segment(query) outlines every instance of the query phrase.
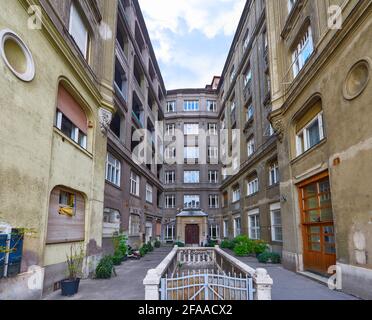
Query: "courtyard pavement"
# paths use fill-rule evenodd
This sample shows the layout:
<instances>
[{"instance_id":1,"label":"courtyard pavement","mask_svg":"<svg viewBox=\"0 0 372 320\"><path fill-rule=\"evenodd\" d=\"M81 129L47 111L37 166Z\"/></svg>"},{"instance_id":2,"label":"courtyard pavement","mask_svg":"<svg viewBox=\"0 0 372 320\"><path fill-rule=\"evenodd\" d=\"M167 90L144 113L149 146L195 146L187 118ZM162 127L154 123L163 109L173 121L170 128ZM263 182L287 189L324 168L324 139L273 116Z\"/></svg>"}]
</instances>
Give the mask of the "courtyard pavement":
<instances>
[{"instance_id":1,"label":"courtyard pavement","mask_svg":"<svg viewBox=\"0 0 372 320\"><path fill-rule=\"evenodd\" d=\"M123 262L121 266L115 267L117 276L107 280L89 279L81 281L78 294L72 297L64 297L57 291L45 297L46 300L144 300L144 287L142 282L145 277L148 270L156 267L166 256L170 252L172 248L168 247L160 247L139 260L130 260ZM299 274L284 269L281 265L261 264L254 257L244 257L238 259L254 268L261 267L266 269L273 280L272 297L273 300L353 300L357 298L341 292L333 291L323 284L307 278Z\"/></svg>"}]
</instances>

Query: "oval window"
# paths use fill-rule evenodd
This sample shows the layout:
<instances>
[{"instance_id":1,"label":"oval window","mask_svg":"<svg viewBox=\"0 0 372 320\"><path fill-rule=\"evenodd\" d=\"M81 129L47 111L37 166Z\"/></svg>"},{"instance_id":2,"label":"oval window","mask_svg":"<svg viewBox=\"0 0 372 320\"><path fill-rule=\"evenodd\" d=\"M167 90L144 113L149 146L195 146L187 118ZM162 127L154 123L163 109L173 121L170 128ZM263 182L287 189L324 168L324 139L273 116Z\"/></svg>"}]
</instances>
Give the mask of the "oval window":
<instances>
[{"instance_id":1,"label":"oval window","mask_svg":"<svg viewBox=\"0 0 372 320\"><path fill-rule=\"evenodd\" d=\"M368 83L369 77L369 69L370 71L369 63L365 60L361 60L354 65L349 72L345 81L344 90L344 95L346 99L350 100L355 98L361 94L366 87Z\"/></svg>"},{"instance_id":2,"label":"oval window","mask_svg":"<svg viewBox=\"0 0 372 320\"><path fill-rule=\"evenodd\" d=\"M5 63L12 72L20 79L27 82L32 81L35 75L35 68L34 61L32 55L30 51L26 45L17 34L12 31L8 29L0 30L0 52L3 59Z\"/></svg>"}]
</instances>

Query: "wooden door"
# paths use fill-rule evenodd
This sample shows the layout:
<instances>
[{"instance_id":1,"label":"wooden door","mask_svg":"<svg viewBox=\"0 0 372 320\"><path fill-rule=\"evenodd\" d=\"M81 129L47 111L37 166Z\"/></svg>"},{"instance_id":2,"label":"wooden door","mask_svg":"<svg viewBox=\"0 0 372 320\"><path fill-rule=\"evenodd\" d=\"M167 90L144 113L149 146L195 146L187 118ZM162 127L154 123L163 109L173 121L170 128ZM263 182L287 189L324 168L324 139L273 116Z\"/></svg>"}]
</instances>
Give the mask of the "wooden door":
<instances>
[{"instance_id":1,"label":"wooden door","mask_svg":"<svg viewBox=\"0 0 372 320\"><path fill-rule=\"evenodd\" d=\"M304 269L319 273L326 274L329 267L336 264L336 249L332 207L330 186L328 173L324 173L316 177L310 179L299 185L299 197L302 219L303 243L303 249Z\"/></svg>"},{"instance_id":2,"label":"wooden door","mask_svg":"<svg viewBox=\"0 0 372 320\"><path fill-rule=\"evenodd\" d=\"M194 224L190 224L185 226L185 243L189 245L193 245L195 244L199 245L199 226Z\"/></svg>"}]
</instances>

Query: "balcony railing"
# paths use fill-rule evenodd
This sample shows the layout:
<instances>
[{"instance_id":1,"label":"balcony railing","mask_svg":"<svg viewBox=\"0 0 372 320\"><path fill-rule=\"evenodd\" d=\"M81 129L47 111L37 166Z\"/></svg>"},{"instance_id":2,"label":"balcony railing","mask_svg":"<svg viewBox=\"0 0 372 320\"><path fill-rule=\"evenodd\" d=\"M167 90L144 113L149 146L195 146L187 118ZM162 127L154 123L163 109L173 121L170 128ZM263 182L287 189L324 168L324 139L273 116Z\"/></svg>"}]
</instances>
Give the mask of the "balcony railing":
<instances>
[{"instance_id":1,"label":"balcony railing","mask_svg":"<svg viewBox=\"0 0 372 320\"><path fill-rule=\"evenodd\" d=\"M256 269L250 267L222 250L217 246L213 248L179 248L175 246L165 259L154 269L149 270L143 282L145 289L145 300L223 300L227 299L244 300L271 300L271 289L273 281L265 269L260 268Z\"/></svg>"}]
</instances>

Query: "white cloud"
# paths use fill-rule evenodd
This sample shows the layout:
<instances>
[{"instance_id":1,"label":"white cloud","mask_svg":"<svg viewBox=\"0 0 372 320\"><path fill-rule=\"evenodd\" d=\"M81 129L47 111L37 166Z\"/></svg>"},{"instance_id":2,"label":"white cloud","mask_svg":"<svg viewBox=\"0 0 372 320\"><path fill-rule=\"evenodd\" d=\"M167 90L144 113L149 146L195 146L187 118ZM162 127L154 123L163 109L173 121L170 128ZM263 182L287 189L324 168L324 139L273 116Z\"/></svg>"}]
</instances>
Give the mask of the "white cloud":
<instances>
[{"instance_id":1,"label":"white cloud","mask_svg":"<svg viewBox=\"0 0 372 320\"><path fill-rule=\"evenodd\" d=\"M163 75L166 81L167 87L175 88L178 85L182 87L186 86L190 87L203 86L211 81L213 75L217 75L221 73L225 57L227 53L223 56L214 56L208 53L208 41L212 42L217 35L223 35L229 38L234 34L246 0L139 0L152 41L157 44L153 46L158 60L167 66L167 71ZM177 42L182 40L185 35L189 34L194 31L196 31L206 38L205 47L188 54L179 49L180 44ZM181 68L190 72L188 76L177 75L178 77L172 76L169 71L172 66L175 68ZM194 79L191 84L191 81L182 80L182 78Z\"/></svg>"}]
</instances>

